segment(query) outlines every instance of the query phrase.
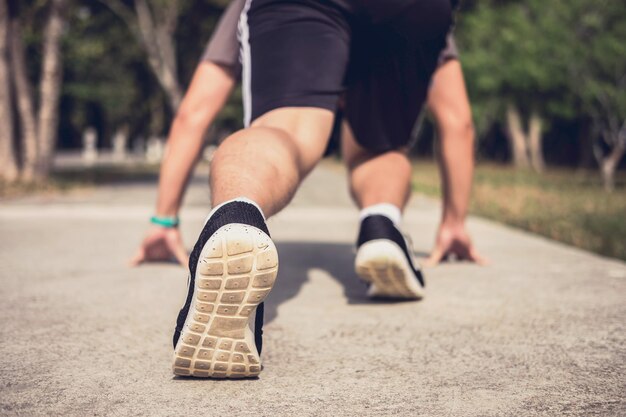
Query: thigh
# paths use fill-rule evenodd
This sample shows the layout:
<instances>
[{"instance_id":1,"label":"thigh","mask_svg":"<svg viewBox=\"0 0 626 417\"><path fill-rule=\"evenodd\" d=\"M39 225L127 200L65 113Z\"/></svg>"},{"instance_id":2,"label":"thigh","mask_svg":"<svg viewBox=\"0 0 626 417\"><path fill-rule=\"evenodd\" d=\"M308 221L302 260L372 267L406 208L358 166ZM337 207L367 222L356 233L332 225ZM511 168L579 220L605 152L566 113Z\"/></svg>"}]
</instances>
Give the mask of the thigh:
<instances>
[{"instance_id":1,"label":"thigh","mask_svg":"<svg viewBox=\"0 0 626 417\"><path fill-rule=\"evenodd\" d=\"M244 109L246 125L272 110L287 107L313 107L332 111L336 109L338 96L341 92L349 55L350 30L344 13L329 2L320 2L316 0L283 1L273 0L250 0L240 19L240 36L242 45Z\"/></svg>"},{"instance_id":2,"label":"thigh","mask_svg":"<svg viewBox=\"0 0 626 417\"><path fill-rule=\"evenodd\" d=\"M265 113L253 121L251 126L274 129L281 132L289 141L292 148L297 152L298 166L303 174L308 174L323 156L334 121L334 114L329 110L312 107L282 107Z\"/></svg>"}]
</instances>

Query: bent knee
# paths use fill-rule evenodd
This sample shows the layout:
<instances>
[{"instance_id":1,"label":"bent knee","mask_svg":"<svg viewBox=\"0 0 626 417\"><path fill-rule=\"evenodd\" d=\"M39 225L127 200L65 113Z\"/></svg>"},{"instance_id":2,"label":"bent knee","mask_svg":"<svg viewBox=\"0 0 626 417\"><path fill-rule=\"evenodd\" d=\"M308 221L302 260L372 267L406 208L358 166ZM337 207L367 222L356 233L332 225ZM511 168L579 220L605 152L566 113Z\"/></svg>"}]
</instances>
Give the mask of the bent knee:
<instances>
[{"instance_id":1,"label":"bent knee","mask_svg":"<svg viewBox=\"0 0 626 417\"><path fill-rule=\"evenodd\" d=\"M322 157L329 139L334 118L333 112L319 108L300 108L288 107L273 110L256 119L252 125L252 129L269 129L275 132L280 132L282 140L290 142L290 147L297 151L300 171L305 176Z\"/></svg>"},{"instance_id":2,"label":"bent knee","mask_svg":"<svg viewBox=\"0 0 626 417\"><path fill-rule=\"evenodd\" d=\"M284 158L298 153L297 147L286 131L270 127L250 127L236 132L224 140L217 149L215 154L215 158L220 158L227 157L231 154L237 154L246 149L253 148L255 153L259 154L266 154L273 158Z\"/></svg>"}]
</instances>

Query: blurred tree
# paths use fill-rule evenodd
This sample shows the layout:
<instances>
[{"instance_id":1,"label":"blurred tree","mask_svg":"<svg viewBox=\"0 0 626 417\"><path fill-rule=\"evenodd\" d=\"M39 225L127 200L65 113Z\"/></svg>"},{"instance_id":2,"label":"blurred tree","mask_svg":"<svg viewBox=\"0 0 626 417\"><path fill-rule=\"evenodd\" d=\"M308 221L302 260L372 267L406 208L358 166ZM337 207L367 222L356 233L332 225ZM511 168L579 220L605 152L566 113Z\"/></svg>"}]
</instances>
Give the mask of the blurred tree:
<instances>
[{"instance_id":1,"label":"blurred tree","mask_svg":"<svg viewBox=\"0 0 626 417\"><path fill-rule=\"evenodd\" d=\"M66 66L63 96L64 113L62 123L66 146L75 146L79 142L80 130L93 125L99 133L99 146L108 148L110 138L118 132L128 132L131 139L142 137L163 136L172 117L171 102L151 66L141 37L119 18L119 13L115 13L102 1L82 1L76 1L69 15L70 29L65 39ZM196 67L200 55L227 1L219 0L203 0L199 1L180 1L178 11L178 18L185 25L178 25L172 40L175 44L178 78L182 89L187 83ZM231 130L240 126L242 117L240 98L235 93L215 123L219 126L225 126ZM134 16L133 0L121 3L130 17ZM159 6L160 2L150 3L150 7Z\"/></svg>"},{"instance_id":2,"label":"blurred tree","mask_svg":"<svg viewBox=\"0 0 626 417\"><path fill-rule=\"evenodd\" d=\"M17 157L14 152L13 163L20 168L20 175L23 180L28 181L45 179L50 171L58 134L59 103L62 75L61 38L63 33L67 0L52 0L46 4L32 3L27 4L2 0L2 9L8 11L9 19L8 28L6 18L1 19L2 33L8 32L4 46L9 46L8 61L6 57L6 48L4 56L9 65L3 69L10 73L13 89L8 88L4 91L9 97L8 102L16 101L20 125L18 130L11 124L10 132L5 135L13 140L14 133L19 133L19 148L22 152L20 164L16 162ZM42 39L37 101L33 98L29 69L23 42L24 33L22 27L20 9L29 9L34 20L34 12L43 11L46 15L42 35ZM9 109L0 111L3 114L9 114L12 120L15 120L12 104ZM7 99L3 97L1 106L6 105ZM15 92L15 98L10 97L11 92ZM31 20L32 27L36 27ZM10 154L4 158L11 158Z\"/></svg>"},{"instance_id":3,"label":"blurred tree","mask_svg":"<svg viewBox=\"0 0 626 417\"><path fill-rule=\"evenodd\" d=\"M31 84L25 56L25 48L23 42L24 33L19 15L17 10L14 11L11 21L11 54L12 76L16 94L17 110L19 114L22 150L22 165L23 163L22 175L26 181L34 179L37 164L39 143L37 128L37 119Z\"/></svg>"},{"instance_id":4,"label":"blurred tree","mask_svg":"<svg viewBox=\"0 0 626 417\"><path fill-rule=\"evenodd\" d=\"M10 182L15 181L19 175L14 146L14 131L11 95L9 49L9 34L10 36L9 14L6 0L0 0L0 127L0 179Z\"/></svg>"},{"instance_id":5,"label":"blurred tree","mask_svg":"<svg viewBox=\"0 0 626 417\"><path fill-rule=\"evenodd\" d=\"M183 93L178 77L175 35L180 9L180 0L133 0L134 8L129 6L121 0L100 0L122 19L142 46L147 56L150 67L167 95L170 108L175 111L182 100Z\"/></svg>"},{"instance_id":6,"label":"blurred tree","mask_svg":"<svg viewBox=\"0 0 626 417\"><path fill-rule=\"evenodd\" d=\"M615 170L626 152L626 6L625 2L581 0L571 2L568 12L573 29L571 43L575 58L570 64L568 74L570 89L574 92L579 107L578 112L581 118L588 118L591 122L591 131L594 154L599 165L606 191L613 191Z\"/></svg>"},{"instance_id":7,"label":"blurred tree","mask_svg":"<svg viewBox=\"0 0 626 417\"><path fill-rule=\"evenodd\" d=\"M82 85L81 89L86 95L91 90L87 80L101 79L97 84L108 87L107 91L120 90L112 87L123 79L132 81L122 84L132 88L124 89L127 93L134 90L132 104L125 118L130 121L131 130L146 136L162 135L178 105L184 86L195 69L201 52L224 8L229 0L205 0L201 1L181 0L174 3L162 0L99 0L99 2L84 2L92 16L84 22L73 26L73 44L79 51L86 38L81 34L88 33L89 38L106 48L100 59L111 60L103 54L114 56L119 68L116 80L105 72L112 70L109 66L99 74L91 72L84 77L72 77L70 82L74 86L66 91L72 97L77 83ZM227 126L231 130L240 126L242 117L240 98L236 92L216 121L216 125ZM126 107L118 105L113 108L103 108L108 124L112 121L108 114L117 113L123 114ZM151 72L166 98L166 109L161 94L144 73L147 69ZM111 20L109 14L99 8L98 4L104 5L117 19ZM130 33L134 42L128 43L127 38ZM185 25L177 25L177 20L185 21ZM94 97L99 107L103 101ZM74 60L68 59L71 68Z\"/></svg>"},{"instance_id":8,"label":"blurred tree","mask_svg":"<svg viewBox=\"0 0 626 417\"><path fill-rule=\"evenodd\" d=\"M148 69L144 67L144 59L142 51L135 42L128 42L128 31L109 10L97 3L75 7L68 17L72 29L66 39L66 74L63 91L65 103L68 103L65 116L74 129L81 131L90 126L95 126L103 139L100 143L106 145L108 138L118 133L125 134L142 129L144 125L149 125L150 111L147 102L155 100L164 100L160 88L152 82Z\"/></svg>"},{"instance_id":9,"label":"blurred tree","mask_svg":"<svg viewBox=\"0 0 626 417\"><path fill-rule=\"evenodd\" d=\"M549 2L538 0L482 0L470 2L465 13L460 16L458 35L462 50L462 58L475 111L479 133L487 131L494 123L503 122L515 165L521 167L531 166L539 171L543 168L542 133L552 120L580 120L581 134L586 132L587 122L592 125L588 132L596 132L595 148L605 177L611 178L620 159L625 152L623 143L626 100L624 85L626 81L626 3L607 0L556 0ZM575 140L590 142L579 136Z\"/></svg>"},{"instance_id":10,"label":"blurred tree","mask_svg":"<svg viewBox=\"0 0 626 417\"><path fill-rule=\"evenodd\" d=\"M470 5L467 13L460 18L459 36L462 47L462 59L467 76L470 93L474 100L478 130L483 132L498 120L503 121L513 160L517 167L531 167L538 171L543 170L542 133L546 121L555 116L570 117L574 114L565 74L567 63L572 57L566 41L568 29L567 23L560 18L567 6L564 1L558 0L549 4L541 0L513 1L484 0Z\"/></svg>"}]
</instances>

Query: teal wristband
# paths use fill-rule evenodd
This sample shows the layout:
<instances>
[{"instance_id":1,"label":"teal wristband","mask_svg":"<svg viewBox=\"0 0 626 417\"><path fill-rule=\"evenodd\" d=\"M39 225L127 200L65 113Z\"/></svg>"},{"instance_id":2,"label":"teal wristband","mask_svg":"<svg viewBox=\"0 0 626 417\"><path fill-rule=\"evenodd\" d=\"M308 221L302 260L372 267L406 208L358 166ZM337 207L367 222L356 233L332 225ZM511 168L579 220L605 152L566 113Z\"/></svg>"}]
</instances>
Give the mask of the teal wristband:
<instances>
[{"instance_id":1,"label":"teal wristband","mask_svg":"<svg viewBox=\"0 0 626 417\"><path fill-rule=\"evenodd\" d=\"M152 216L149 221L153 224L168 228L173 228L178 226L179 224L179 218L176 216L172 217L168 217Z\"/></svg>"}]
</instances>

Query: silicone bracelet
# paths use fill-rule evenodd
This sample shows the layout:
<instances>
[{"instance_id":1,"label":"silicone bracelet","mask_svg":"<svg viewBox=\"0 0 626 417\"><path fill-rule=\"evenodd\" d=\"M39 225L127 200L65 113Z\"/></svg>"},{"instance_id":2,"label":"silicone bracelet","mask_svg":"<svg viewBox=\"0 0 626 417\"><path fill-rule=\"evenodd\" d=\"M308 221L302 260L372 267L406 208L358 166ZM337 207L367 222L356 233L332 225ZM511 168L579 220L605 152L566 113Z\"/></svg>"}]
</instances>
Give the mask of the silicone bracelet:
<instances>
[{"instance_id":1,"label":"silicone bracelet","mask_svg":"<svg viewBox=\"0 0 626 417\"><path fill-rule=\"evenodd\" d=\"M173 228L178 226L179 224L179 218L177 217L168 217L152 216L149 221L153 224L168 228Z\"/></svg>"}]
</instances>

